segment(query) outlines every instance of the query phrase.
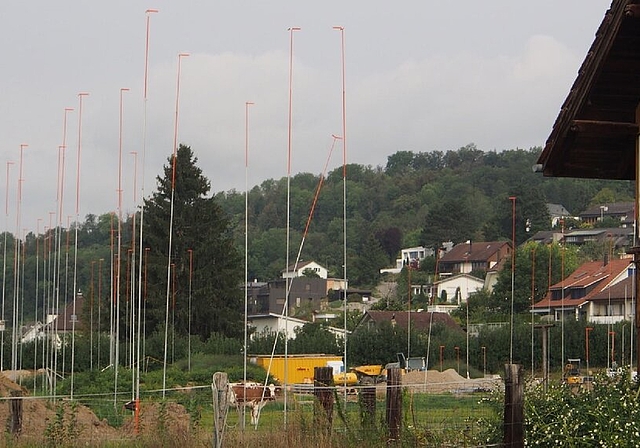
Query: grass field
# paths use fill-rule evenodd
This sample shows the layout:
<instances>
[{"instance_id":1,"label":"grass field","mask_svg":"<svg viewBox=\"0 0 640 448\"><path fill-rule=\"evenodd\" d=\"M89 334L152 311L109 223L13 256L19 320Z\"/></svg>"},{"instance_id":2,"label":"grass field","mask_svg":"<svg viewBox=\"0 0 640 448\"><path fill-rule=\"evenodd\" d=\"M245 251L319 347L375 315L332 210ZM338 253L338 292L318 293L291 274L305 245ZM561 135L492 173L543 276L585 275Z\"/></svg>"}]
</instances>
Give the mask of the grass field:
<instances>
[{"instance_id":1,"label":"grass field","mask_svg":"<svg viewBox=\"0 0 640 448\"><path fill-rule=\"evenodd\" d=\"M311 394L291 401L288 407L286 432L284 418L284 403L280 401L268 404L262 411L257 429L249 424L249 415L244 431L236 409L229 409L225 439L233 446L256 446L273 447L297 445L323 447L360 447L365 441L367 447L386 446L387 438L385 427L386 405L384 399L377 399L375 419L371 422L361 420L360 407L356 397L349 397L345 413L343 397L339 395L332 416L331 430L327 431L326 420L314 418L314 403ZM402 440L410 446L440 446L447 443L457 446L477 444L486 438L486 423L482 423L496 418L494 409L485 399L488 394L467 394L457 395L449 393L437 394L405 393L403 403L403 419ZM202 413L201 428L213 434L213 412L208 409Z\"/></svg>"}]
</instances>

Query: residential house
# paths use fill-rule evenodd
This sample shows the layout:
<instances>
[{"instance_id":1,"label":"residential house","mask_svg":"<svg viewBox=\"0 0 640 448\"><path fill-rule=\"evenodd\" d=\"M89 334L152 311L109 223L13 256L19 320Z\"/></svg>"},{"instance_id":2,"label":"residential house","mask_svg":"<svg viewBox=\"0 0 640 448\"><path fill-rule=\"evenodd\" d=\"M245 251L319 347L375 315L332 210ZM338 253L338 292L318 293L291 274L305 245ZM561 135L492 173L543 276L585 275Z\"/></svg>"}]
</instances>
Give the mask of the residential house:
<instances>
[{"instance_id":1,"label":"residential house","mask_svg":"<svg viewBox=\"0 0 640 448\"><path fill-rule=\"evenodd\" d=\"M322 310L329 300L338 297L342 297L344 293L345 283L343 279L307 277L302 276L288 280L282 278L266 282L250 282L247 289L248 297L248 308L250 314L266 314L270 313L283 314L286 294L287 281L289 281L289 313L294 316L300 308L304 312ZM364 301L368 300L371 295L371 290L352 289L347 289L347 295L356 293L361 295Z\"/></svg>"},{"instance_id":2,"label":"residential house","mask_svg":"<svg viewBox=\"0 0 640 448\"><path fill-rule=\"evenodd\" d=\"M436 300L433 300L434 305L429 307L430 311L449 313L459 307L461 304L466 303L470 294L483 289L485 281L469 274L459 274L448 277L446 277L433 283L432 291ZM440 303L438 299L446 298L446 302Z\"/></svg>"},{"instance_id":3,"label":"residential house","mask_svg":"<svg viewBox=\"0 0 640 448\"><path fill-rule=\"evenodd\" d=\"M46 323L36 322L22 328L21 339L22 343L32 342L37 339L39 340L44 338L49 331L57 333L56 346L61 347L65 335L70 334L74 331L83 330L88 330L86 323L78 317L82 315L85 304L85 299L82 292L78 292L75 301L68 302L59 314L51 314L47 316Z\"/></svg>"},{"instance_id":4,"label":"residential house","mask_svg":"<svg viewBox=\"0 0 640 448\"><path fill-rule=\"evenodd\" d=\"M282 271L282 278L290 278L303 277L305 271L309 270L313 272L323 279L327 279L328 275L328 270L324 267L314 261L299 261L296 266L295 263L291 265L285 270Z\"/></svg>"},{"instance_id":5,"label":"residential house","mask_svg":"<svg viewBox=\"0 0 640 448\"><path fill-rule=\"evenodd\" d=\"M587 320L595 324L613 324L625 320L632 320L635 314L634 309L634 296L633 273L630 276L619 282L606 288L600 292L591 296L587 304Z\"/></svg>"},{"instance_id":6,"label":"residential house","mask_svg":"<svg viewBox=\"0 0 640 448\"><path fill-rule=\"evenodd\" d=\"M564 240L565 244L582 245L590 242L600 244L609 249L619 250L618 249L631 247L633 240L633 228L630 227L626 228L595 228L591 229L575 230L564 234Z\"/></svg>"},{"instance_id":7,"label":"residential house","mask_svg":"<svg viewBox=\"0 0 640 448\"><path fill-rule=\"evenodd\" d=\"M634 202L621 202L619 203L610 203L593 206L579 214L579 217L582 222L593 225L605 218L612 218L620 222L620 227L629 227L633 226L634 216Z\"/></svg>"},{"instance_id":8,"label":"residential house","mask_svg":"<svg viewBox=\"0 0 640 448\"><path fill-rule=\"evenodd\" d=\"M551 226L556 227L561 219L565 219L571 217L571 216L567 209L563 205L559 204L548 203L546 204L549 215L551 219Z\"/></svg>"},{"instance_id":9,"label":"residential house","mask_svg":"<svg viewBox=\"0 0 640 448\"><path fill-rule=\"evenodd\" d=\"M79 316L81 316L83 311L82 311L85 304L85 299L82 293L78 292L75 302L71 301L65 305L64 309L49 323L43 328L47 331L51 331L51 329L59 333L70 333L75 330L81 329L83 324Z\"/></svg>"},{"instance_id":10,"label":"residential house","mask_svg":"<svg viewBox=\"0 0 640 448\"><path fill-rule=\"evenodd\" d=\"M298 309L302 309L306 311L318 310L323 308L322 302L328 301L327 280L322 278L302 277L297 277L290 280L284 279L272 280L259 290L256 299L256 305L251 309L258 314L265 314L269 313L284 314L284 308L287 289L287 284L289 284L289 315L295 315Z\"/></svg>"},{"instance_id":11,"label":"residential house","mask_svg":"<svg viewBox=\"0 0 640 448\"><path fill-rule=\"evenodd\" d=\"M274 313L247 315L248 325L255 330L252 335L274 333L278 332L286 335L288 339L296 338L296 330L311 322L290 316L285 316ZM327 329L336 336L344 337L345 332L343 328L339 328L326 326Z\"/></svg>"},{"instance_id":12,"label":"residential house","mask_svg":"<svg viewBox=\"0 0 640 448\"><path fill-rule=\"evenodd\" d=\"M455 246L438 260L438 272L440 276L464 273L468 274L475 271L481 271L485 272L497 265L502 260L511 256L511 243L506 241L486 242L473 242L469 241Z\"/></svg>"},{"instance_id":13,"label":"residential house","mask_svg":"<svg viewBox=\"0 0 640 448\"><path fill-rule=\"evenodd\" d=\"M417 312L413 311L410 313L407 311L377 311L369 310L364 313L355 330L356 332L358 328L370 328L381 325L388 324L392 326L397 326L405 330L410 326L411 329L421 332L428 332L430 325L444 325L450 328L463 331L456 321L446 313L434 312Z\"/></svg>"},{"instance_id":14,"label":"residential house","mask_svg":"<svg viewBox=\"0 0 640 448\"><path fill-rule=\"evenodd\" d=\"M433 256L435 251L431 248L425 248L421 246L406 248L401 250L400 258L396 259L395 267L391 268L385 268L380 270L380 273L393 273L395 274L400 273L404 266L409 266L418 267L421 261L428 256Z\"/></svg>"},{"instance_id":15,"label":"residential house","mask_svg":"<svg viewBox=\"0 0 640 448\"><path fill-rule=\"evenodd\" d=\"M589 313L599 313L595 303L590 305L592 298L597 297L604 290L624 280L632 274L629 259L614 259L610 261L592 261L583 264L565 279L551 286L546 296L541 300L533 305L533 312L553 316L554 320L561 320L563 315L567 318L580 319L589 319Z\"/></svg>"},{"instance_id":16,"label":"residential house","mask_svg":"<svg viewBox=\"0 0 640 448\"><path fill-rule=\"evenodd\" d=\"M534 242L547 245L557 242L561 242L563 238L563 235L561 231L556 231L553 230L549 231L538 231L526 241Z\"/></svg>"},{"instance_id":17,"label":"residential house","mask_svg":"<svg viewBox=\"0 0 640 448\"><path fill-rule=\"evenodd\" d=\"M486 272L484 283L484 288L487 292L492 293L495 286L497 284L500 271L503 269L508 259L504 257L500 262L492 267L488 270Z\"/></svg>"}]
</instances>

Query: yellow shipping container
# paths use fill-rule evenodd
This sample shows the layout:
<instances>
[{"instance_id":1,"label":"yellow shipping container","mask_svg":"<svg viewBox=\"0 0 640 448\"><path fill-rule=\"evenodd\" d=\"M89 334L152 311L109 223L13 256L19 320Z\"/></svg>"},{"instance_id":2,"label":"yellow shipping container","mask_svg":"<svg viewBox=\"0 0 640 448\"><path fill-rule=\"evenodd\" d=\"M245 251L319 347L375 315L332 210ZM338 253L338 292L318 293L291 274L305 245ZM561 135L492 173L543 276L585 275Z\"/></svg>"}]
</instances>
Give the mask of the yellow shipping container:
<instances>
[{"instance_id":1,"label":"yellow shipping container","mask_svg":"<svg viewBox=\"0 0 640 448\"><path fill-rule=\"evenodd\" d=\"M339 356L320 354L312 355L291 355L287 356L287 382L290 384L313 383L314 371L314 367L333 367L335 373L342 369L342 358ZM274 356L271 364L271 368L269 369L271 357L267 355L251 356L249 361L262 367L272 375L279 383L284 384L285 378L285 356Z\"/></svg>"}]
</instances>

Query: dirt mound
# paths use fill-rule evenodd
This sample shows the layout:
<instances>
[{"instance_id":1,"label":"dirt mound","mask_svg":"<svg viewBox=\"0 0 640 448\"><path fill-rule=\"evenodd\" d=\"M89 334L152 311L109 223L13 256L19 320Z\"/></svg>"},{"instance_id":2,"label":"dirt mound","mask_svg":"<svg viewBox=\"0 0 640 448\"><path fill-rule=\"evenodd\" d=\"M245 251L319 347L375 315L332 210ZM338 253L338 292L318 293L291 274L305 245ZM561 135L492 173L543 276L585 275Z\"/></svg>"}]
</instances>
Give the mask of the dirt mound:
<instances>
[{"instance_id":1,"label":"dirt mound","mask_svg":"<svg viewBox=\"0 0 640 448\"><path fill-rule=\"evenodd\" d=\"M453 369L448 369L442 372L436 370L422 371L416 371L416 370L406 373L402 378L403 384L411 385L413 384L446 383L457 383L465 381L466 379L460 375Z\"/></svg>"},{"instance_id":2,"label":"dirt mound","mask_svg":"<svg viewBox=\"0 0 640 448\"><path fill-rule=\"evenodd\" d=\"M437 370L421 371L416 370L409 372L402 376L402 385L415 392L429 392L433 393L469 391L480 390L488 390L497 387L501 384L501 380L497 379L482 378L468 379L460 375L453 369L448 369L442 372ZM382 389L387 386L381 386Z\"/></svg>"},{"instance_id":3,"label":"dirt mound","mask_svg":"<svg viewBox=\"0 0 640 448\"><path fill-rule=\"evenodd\" d=\"M0 375L0 397L9 397L13 396L16 392L20 392L24 395L27 395L27 390L18 384L13 381L3 372Z\"/></svg>"},{"instance_id":4,"label":"dirt mound","mask_svg":"<svg viewBox=\"0 0 640 448\"><path fill-rule=\"evenodd\" d=\"M46 399L37 397L31 397L27 390L7 377L3 372L0 376L0 397L6 398L0 401L0 432L10 428L11 418L11 400L5 399L10 397L21 396L20 400L22 405L22 425L17 440L24 443L37 445L46 440L55 441L63 445L72 441L77 441L90 446L96 445L106 440L118 440L118 430L99 420L89 408L77 402L72 402L58 399L55 403Z\"/></svg>"}]
</instances>

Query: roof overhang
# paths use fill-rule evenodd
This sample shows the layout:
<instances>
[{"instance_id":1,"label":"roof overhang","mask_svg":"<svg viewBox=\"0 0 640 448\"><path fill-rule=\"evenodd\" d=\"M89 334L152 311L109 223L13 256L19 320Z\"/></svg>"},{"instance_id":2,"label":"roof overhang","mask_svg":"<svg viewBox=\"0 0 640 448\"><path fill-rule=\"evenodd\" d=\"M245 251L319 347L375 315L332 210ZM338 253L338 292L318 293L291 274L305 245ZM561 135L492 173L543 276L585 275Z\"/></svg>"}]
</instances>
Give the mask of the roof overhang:
<instances>
[{"instance_id":1,"label":"roof overhang","mask_svg":"<svg viewBox=\"0 0 640 448\"><path fill-rule=\"evenodd\" d=\"M563 105L544 148L538 160L538 169L546 176L630 180L635 179L636 145L639 131L640 73L640 0L613 0L598 30L594 41L580 69L577 77Z\"/></svg>"}]
</instances>

